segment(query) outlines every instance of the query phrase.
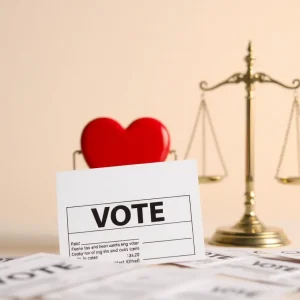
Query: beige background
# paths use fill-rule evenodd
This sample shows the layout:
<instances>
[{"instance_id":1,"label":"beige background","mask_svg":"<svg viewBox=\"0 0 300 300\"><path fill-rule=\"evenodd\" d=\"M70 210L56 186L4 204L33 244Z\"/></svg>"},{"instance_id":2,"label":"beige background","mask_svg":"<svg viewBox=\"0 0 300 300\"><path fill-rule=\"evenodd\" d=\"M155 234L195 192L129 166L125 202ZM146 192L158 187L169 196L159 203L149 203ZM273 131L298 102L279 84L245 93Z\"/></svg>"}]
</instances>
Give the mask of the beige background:
<instances>
[{"instance_id":1,"label":"beige background","mask_svg":"<svg viewBox=\"0 0 300 300\"><path fill-rule=\"evenodd\" d=\"M27 252L57 250L57 238L55 172L72 169L71 155L74 150L78 149L81 131L87 122L96 117L111 116L126 126L135 119L144 116L151 116L159 119L169 128L172 138L172 147L183 157L200 97L198 86L200 79L213 84L228 77L232 73L245 70L244 58L248 41L252 39L255 52L257 70L265 72L287 83L300 76L300 21L299 16L300 4L298 0L281 1L187 0L118 0L106 1L52 0L0 0L0 134L1 138L0 157L0 243L2 251L10 252L12 247L18 248L21 244ZM267 223L283 226L292 239L298 235L294 226L299 218L299 187L280 185L273 179L293 98L293 92L268 84L256 86L256 159L255 163L257 203L258 215ZM245 106L243 85L233 85L205 94L229 171L229 177L222 183L200 187L205 231L207 236L211 235L216 226L233 223L241 217L244 188L244 156ZM286 173L294 175L297 170L296 152L291 149L286 161ZM221 171L210 143L211 152L208 165L212 173ZM201 148L199 135L193 147L190 157L198 159L200 168ZM86 167L80 158L80 167Z\"/></svg>"}]
</instances>

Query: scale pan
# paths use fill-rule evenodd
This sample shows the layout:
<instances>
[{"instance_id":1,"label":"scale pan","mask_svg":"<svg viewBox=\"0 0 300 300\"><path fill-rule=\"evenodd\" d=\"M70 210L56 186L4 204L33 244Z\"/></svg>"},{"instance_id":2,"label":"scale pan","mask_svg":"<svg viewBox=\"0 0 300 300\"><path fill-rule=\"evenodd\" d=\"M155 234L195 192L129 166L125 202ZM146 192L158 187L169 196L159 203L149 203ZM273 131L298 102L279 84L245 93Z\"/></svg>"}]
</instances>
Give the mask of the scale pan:
<instances>
[{"instance_id":1,"label":"scale pan","mask_svg":"<svg viewBox=\"0 0 300 300\"><path fill-rule=\"evenodd\" d=\"M300 177L281 177L276 179L278 180L278 181L283 184L287 184L300 185Z\"/></svg>"},{"instance_id":2,"label":"scale pan","mask_svg":"<svg viewBox=\"0 0 300 300\"><path fill-rule=\"evenodd\" d=\"M224 179L224 176L222 175L210 175L206 176L198 176L198 180L199 184L203 184L212 183L218 182Z\"/></svg>"}]
</instances>

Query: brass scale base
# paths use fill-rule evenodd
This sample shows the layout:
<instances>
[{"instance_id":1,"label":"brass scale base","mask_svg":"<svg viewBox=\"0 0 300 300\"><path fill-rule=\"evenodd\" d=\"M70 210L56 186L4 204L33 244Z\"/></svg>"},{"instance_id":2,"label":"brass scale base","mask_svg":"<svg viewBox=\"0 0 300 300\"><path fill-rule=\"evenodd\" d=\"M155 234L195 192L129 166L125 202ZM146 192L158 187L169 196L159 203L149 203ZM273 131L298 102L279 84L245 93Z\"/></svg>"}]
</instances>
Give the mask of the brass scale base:
<instances>
[{"instance_id":1,"label":"brass scale base","mask_svg":"<svg viewBox=\"0 0 300 300\"><path fill-rule=\"evenodd\" d=\"M265 227L260 224L261 229L255 232L251 233L252 225L249 231L246 227L243 228L239 223L231 228L227 227L219 228L215 233L209 243L213 245L226 247L226 246L254 248L266 248L279 247L287 245L290 243L287 238L283 231L279 228L273 227Z\"/></svg>"},{"instance_id":2,"label":"brass scale base","mask_svg":"<svg viewBox=\"0 0 300 300\"><path fill-rule=\"evenodd\" d=\"M235 225L231 227L222 227L218 228L212 237L208 242L209 244L217 246L230 247L265 248L280 247L290 244L290 242L283 231L279 228L266 226L254 215L247 215L245 214L241 220ZM209 176L207 177L201 176L198 177L199 184L204 183L213 183L223 180L222 176Z\"/></svg>"},{"instance_id":3,"label":"brass scale base","mask_svg":"<svg viewBox=\"0 0 300 300\"><path fill-rule=\"evenodd\" d=\"M209 243L213 245L220 246L226 246L256 248L266 248L279 247L287 245L290 243L283 231L279 228L273 227L267 227L262 224L259 219L248 224L241 221L232 227L222 227L218 228Z\"/></svg>"}]
</instances>

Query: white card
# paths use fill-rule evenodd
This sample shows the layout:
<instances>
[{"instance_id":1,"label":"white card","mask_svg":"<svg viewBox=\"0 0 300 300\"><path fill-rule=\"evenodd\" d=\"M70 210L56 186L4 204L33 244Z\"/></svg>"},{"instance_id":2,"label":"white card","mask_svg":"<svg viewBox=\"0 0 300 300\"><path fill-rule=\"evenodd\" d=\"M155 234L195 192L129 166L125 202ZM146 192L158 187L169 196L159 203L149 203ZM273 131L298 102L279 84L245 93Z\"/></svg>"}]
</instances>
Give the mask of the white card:
<instances>
[{"instance_id":1,"label":"white card","mask_svg":"<svg viewBox=\"0 0 300 300\"><path fill-rule=\"evenodd\" d=\"M279 260L279 256L276 250L272 249L264 250L256 250L252 248L247 248L243 249L239 248L235 248L230 251L241 253L245 253L245 255L258 257L265 258L270 258L274 259L278 258Z\"/></svg>"},{"instance_id":2,"label":"white card","mask_svg":"<svg viewBox=\"0 0 300 300\"><path fill-rule=\"evenodd\" d=\"M218 266L218 273L221 274L228 275L254 280L259 280L266 281L281 278L292 275L296 274L300 274L300 268L299 264L272 259L258 258L253 257L249 257L246 259L231 262L225 265Z\"/></svg>"},{"instance_id":3,"label":"white card","mask_svg":"<svg viewBox=\"0 0 300 300\"><path fill-rule=\"evenodd\" d=\"M135 165L62 172L57 174L57 189L59 228L60 254L85 260L95 260L111 262L133 264L137 263L152 264L204 259L204 247L197 165L196 161L189 160Z\"/></svg>"},{"instance_id":4,"label":"white card","mask_svg":"<svg viewBox=\"0 0 300 300\"><path fill-rule=\"evenodd\" d=\"M155 300L163 299L182 300L180 299L189 300L196 300L201 299L206 300L221 300L228 299L232 300L253 299L276 299L281 296L293 293L296 289L295 288L283 287L255 282L248 282L231 279L216 279L212 281L202 282L193 282L187 285L176 287L159 296L152 299Z\"/></svg>"},{"instance_id":5,"label":"white card","mask_svg":"<svg viewBox=\"0 0 300 300\"><path fill-rule=\"evenodd\" d=\"M218 250L214 248L209 248L205 250L205 253L206 257L204 260L200 260L188 262L184 262L178 263L176 264L186 266L188 267L200 269L222 264L225 264L232 261L238 260L245 259L248 257L246 253L236 251L232 251L227 249L226 250L222 249Z\"/></svg>"},{"instance_id":6,"label":"white card","mask_svg":"<svg viewBox=\"0 0 300 300\"><path fill-rule=\"evenodd\" d=\"M294 259L296 260L300 260L300 249L287 249L283 250L278 250L275 252L278 256L282 256L288 258Z\"/></svg>"},{"instance_id":7,"label":"white card","mask_svg":"<svg viewBox=\"0 0 300 300\"><path fill-rule=\"evenodd\" d=\"M70 286L77 285L95 279L100 280L105 277L121 273L133 268L132 265L124 265L108 263L100 263L86 262L50 254L39 253L39 254L29 256L9 262L0 268L0 296L15 297L19 299L25 299L32 297L42 296L46 293L53 292L62 288L66 288Z\"/></svg>"},{"instance_id":8,"label":"white card","mask_svg":"<svg viewBox=\"0 0 300 300\"><path fill-rule=\"evenodd\" d=\"M4 258L0 258L0 264L3 263L10 261L15 259L16 258L6 257L2 257Z\"/></svg>"},{"instance_id":9,"label":"white card","mask_svg":"<svg viewBox=\"0 0 300 300\"><path fill-rule=\"evenodd\" d=\"M88 300L109 299L121 299L125 300L144 299L149 299L156 295L160 295L179 286L190 284L192 282L196 280L198 284L203 281L207 281L209 277L212 281L213 276L210 272L190 269L180 269L176 267L162 265L154 267L146 266L116 275L100 281L95 280L78 286L66 289L58 293L52 293L43 298L48 300L65 299L83 299Z\"/></svg>"}]
</instances>

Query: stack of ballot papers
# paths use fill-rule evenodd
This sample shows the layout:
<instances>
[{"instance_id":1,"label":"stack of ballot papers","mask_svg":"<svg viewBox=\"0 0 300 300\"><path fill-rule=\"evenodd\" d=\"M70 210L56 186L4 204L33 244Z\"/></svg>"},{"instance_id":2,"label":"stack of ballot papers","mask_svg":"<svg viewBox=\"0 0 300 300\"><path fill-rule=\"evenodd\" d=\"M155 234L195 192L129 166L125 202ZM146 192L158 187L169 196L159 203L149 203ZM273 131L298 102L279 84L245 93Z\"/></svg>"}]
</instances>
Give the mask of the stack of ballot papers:
<instances>
[{"instance_id":1,"label":"stack of ballot papers","mask_svg":"<svg viewBox=\"0 0 300 300\"><path fill-rule=\"evenodd\" d=\"M127 264L86 261L59 255L40 253L18 258L0 258L0 299L46 299L50 300L69 299L107 299L111 300L118 299L130 300L141 299L157 300L162 299L200 299L204 300L233 299L300 299L300 250L258 250L238 248L206 247L205 252L205 259L197 261L179 262L168 264Z\"/></svg>"}]
</instances>

